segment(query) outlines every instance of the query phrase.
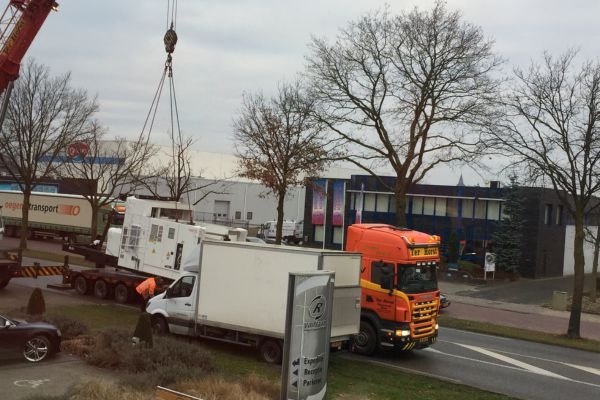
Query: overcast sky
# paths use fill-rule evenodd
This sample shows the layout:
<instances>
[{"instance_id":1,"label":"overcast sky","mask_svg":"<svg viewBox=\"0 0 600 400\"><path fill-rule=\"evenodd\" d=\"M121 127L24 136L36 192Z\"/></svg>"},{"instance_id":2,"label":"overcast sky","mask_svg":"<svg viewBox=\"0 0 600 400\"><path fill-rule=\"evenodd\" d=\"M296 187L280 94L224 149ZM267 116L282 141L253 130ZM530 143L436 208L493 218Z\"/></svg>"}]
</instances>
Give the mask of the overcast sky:
<instances>
[{"instance_id":1,"label":"overcast sky","mask_svg":"<svg viewBox=\"0 0 600 400\"><path fill-rule=\"evenodd\" d=\"M232 153L232 120L237 116L243 91L272 93L278 81L293 79L303 68L311 35L334 39L338 30L367 12L388 4L395 14L416 7L430 9L434 1L387 0L304 0L300 1L272 0L179 0L177 22L178 43L174 55L174 75L182 132L197 139L197 150ZM97 94L101 108L98 117L112 135L133 137L140 132L162 73L166 56L162 40L166 28L167 0L59 0L60 11L49 16L28 54L57 74L71 72L73 86L86 89L92 96ZM496 41L495 51L508 60L507 72L515 65L527 66L533 58L538 60L544 49L558 55L570 47L578 47L583 58L597 58L600 41L600 26L597 21L600 10L600 2L576 0L447 0L448 8L461 10L465 21L482 27L485 34ZM170 121L166 93L157 114L158 126L152 131L153 141L166 145L166 124ZM428 178L428 183L453 184L461 171L440 170ZM483 184L495 176L479 177L463 169L466 185Z\"/></svg>"}]
</instances>

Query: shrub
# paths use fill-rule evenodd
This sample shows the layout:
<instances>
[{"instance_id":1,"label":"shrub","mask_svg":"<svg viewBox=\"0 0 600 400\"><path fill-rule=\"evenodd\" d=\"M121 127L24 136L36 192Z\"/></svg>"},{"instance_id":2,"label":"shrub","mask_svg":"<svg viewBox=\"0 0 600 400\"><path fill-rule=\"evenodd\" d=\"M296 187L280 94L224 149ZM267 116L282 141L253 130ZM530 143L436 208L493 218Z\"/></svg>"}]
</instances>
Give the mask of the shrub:
<instances>
[{"instance_id":1,"label":"shrub","mask_svg":"<svg viewBox=\"0 0 600 400\"><path fill-rule=\"evenodd\" d=\"M49 316L46 320L59 328L62 334L63 340L67 340L78 336L85 335L89 334L90 330L88 326L78 320L73 319L65 316L58 315L56 316Z\"/></svg>"},{"instance_id":2,"label":"shrub","mask_svg":"<svg viewBox=\"0 0 600 400\"><path fill-rule=\"evenodd\" d=\"M40 315L45 313L45 301L42 292L40 288L35 288L32 293L29 299L27 306L27 311L26 311L28 315Z\"/></svg>"},{"instance_id":3,"label":"shrub","mask_svg":"<svg viewBox=\"0 0 600 400\"><path fill-rule=\"evenodd\" d=\"M481 269L481 266L475 263L469 261L463 260L459 260L458 263L458 269L464 271L469 272L473 272L478 269Z\"/></svg>"},{"instance_id":4,"label":"shrub","mask_svg":"<svg viewBox=\"0 0 600 400\"><path fill-rule=\"evenodd\" d=\"M205 350L199 346L174 338L166 336L156 337L153 348L142 346L134 346L126 330L111 329L103 331L99 334L87 360L90 364L118 371L124 374L121 384L132 387L163 385L171 384L182 379L203 377L214 370L212 356Z\"/></svg>"}]
</instances>

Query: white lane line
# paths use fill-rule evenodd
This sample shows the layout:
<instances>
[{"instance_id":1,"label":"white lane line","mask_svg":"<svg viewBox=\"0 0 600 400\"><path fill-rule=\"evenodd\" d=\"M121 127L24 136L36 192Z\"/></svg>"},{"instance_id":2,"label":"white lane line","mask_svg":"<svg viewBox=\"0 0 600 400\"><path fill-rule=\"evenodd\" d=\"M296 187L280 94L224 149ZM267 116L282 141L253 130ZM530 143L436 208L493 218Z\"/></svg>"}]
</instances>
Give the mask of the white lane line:
<instances>
[{"instance_id":1,"label":"white lane line","mask_svg":"<svg viewBox=\"0 0 600 400\"><path fill-rule=\"evenodd\" d=\"M488 356L507 363L526 370L537 374L564 380L572 380L565 377L535 366L520 361L513 358L508 357L498 353L490 351L480 347L457 343L457 345Z\"/></svg>"},{"instance_id":2,"label":"white lane line","mask_svg":"<svg viewBox=\"0 0 600 400\"><path fill-rule=\"evenodd\" d=\"M600 377L600 369L572 364L563 362L559 362L562 364L576 369L579 369L592 374L599 375Z\"/></svg>"}]
</instances>

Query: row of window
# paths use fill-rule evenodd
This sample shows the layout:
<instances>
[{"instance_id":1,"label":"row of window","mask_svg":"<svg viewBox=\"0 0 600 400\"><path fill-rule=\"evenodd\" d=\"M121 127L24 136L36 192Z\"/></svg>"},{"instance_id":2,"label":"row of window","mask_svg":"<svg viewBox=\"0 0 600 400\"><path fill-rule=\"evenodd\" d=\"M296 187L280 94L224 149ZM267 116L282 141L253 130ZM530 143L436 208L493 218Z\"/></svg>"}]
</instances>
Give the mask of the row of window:
<instances>
[{"instance_id":1,"label":"row of window","mask_svg":"<svg viewBox=\"0 0 600 400\"><path fill-rule=\"evenodd\" d=\"M556 206L556 210L554 213L554 206L551 204L546 204L544 218L544 225L562 225L563 221L562 222L563 216L563 206L561 205Z\"/></svg>"},{"instance_id":2,"label":"row of window","mask_svg":"<svg viewBox=\"0 0 600 400\"><path fill-rule=\"evenodd\" d=\"M241 220L242 218L242 212L240 211L236 211L235 214L235 220ZM246 220L251 221L253 217L253 212L247 212L246 215Z\"/></svg>"},{"instance_id":3,"label":"row of window","mask_svg":"<svg viewBox=\"0 0 600 400\"><path fill-rule=\"evenodd\" d=\"M460 217L477 219L500 220L502 217L502 200L455 199L457 198L415 196L407 196L406 213L414 215L424 215L454 217L458 217L460 212ZM395 212L395 197L389 194L364 193L363 211L372 212ZM355 209L360 203L361 194L352 192L351 201Z\"/></svg>"}]
</instances>

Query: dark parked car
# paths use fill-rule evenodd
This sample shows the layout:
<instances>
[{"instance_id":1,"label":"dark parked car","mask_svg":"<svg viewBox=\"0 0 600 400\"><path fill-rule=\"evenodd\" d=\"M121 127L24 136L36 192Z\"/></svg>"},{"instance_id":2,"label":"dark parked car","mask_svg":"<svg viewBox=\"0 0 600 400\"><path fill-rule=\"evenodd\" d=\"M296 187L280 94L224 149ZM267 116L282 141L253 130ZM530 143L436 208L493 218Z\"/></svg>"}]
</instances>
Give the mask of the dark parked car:
<instances>
[{"instance_id":1,"label":"dark parked car","mask_svg":"<svg viewBox=\"0 0 600 400\"><path fill-rule=\"evenodd\" d=\"M61 335L60 330L53 325L42 322L28 322L10 319L0 314L0 355L6 356L15 355L20 353L27 361L34 362L39 362L60 351Z\"/></svg>"},{"instance_id":2,"label":"dark parked car","mask_svg":"<svg viewBox=\"0 0 600 400\"><path fill-rule=\"evenodd\" d=\"M450 305L450 301L448 297L445 294L441 293L440 296L440 306L441 308L445 308L449 306Z\"/></svg>"}]
</instances>

